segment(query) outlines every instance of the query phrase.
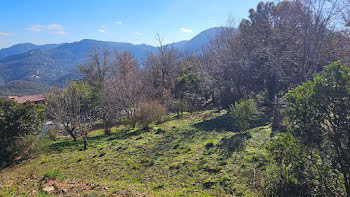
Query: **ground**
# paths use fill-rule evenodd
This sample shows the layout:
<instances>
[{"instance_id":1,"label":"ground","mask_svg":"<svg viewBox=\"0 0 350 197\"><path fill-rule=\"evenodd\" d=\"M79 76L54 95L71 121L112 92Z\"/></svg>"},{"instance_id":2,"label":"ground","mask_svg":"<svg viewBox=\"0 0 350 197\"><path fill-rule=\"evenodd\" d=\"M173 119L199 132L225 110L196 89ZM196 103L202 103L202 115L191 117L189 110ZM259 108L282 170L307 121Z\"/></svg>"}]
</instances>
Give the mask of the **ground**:
<instances>
[{"instance_id":1,"label":"ground","mask_svg":"<svg viewBox=\"0 0 350 197\"><path fill-rule=\"evenodd\" d=\"M73 142L69 139L48 142L45 153L35 158L6 169L0 172L0 196L122 196L261 196L265 193L262 187L264 167L267 161L265 145L271 138L271 132L269 122L266 117L255 123L254 128L244 132L235 131L230 115L224 110L218 113L212 110L192 113L186 113L179 119L171 115L163 123L156 125L148 131L137 129L128 129L122 126L114 129L111 136L105 136L102 130L97 130L90 133L88 150L82 151L82 141Z\"/></svg>"}]
</instances>

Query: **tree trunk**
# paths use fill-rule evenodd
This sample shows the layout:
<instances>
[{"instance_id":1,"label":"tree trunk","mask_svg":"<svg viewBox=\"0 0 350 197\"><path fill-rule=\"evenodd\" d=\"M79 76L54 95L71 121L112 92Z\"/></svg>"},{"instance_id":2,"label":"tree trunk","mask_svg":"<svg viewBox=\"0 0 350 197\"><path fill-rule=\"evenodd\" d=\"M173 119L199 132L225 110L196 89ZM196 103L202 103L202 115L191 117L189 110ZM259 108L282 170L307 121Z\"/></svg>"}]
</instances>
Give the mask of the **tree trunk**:
<instances>
[{"instance_id":1,"label":"tree trunk","mask_svg":"<svg viewBox=\"0 0 350 197\"><path fill-rule=\"evenodd\" d=\"M87 137L84 137L84 150L87 150Z\"/></svg>"},{"instance_id":2,"label":"tree trunk","mask_svg":"<svg viewBox=\"0 0 350 197\"><path fill-rule=\"evenodd\" d=\"M273 122L271 128L272 126L272 131L276 131L281 129L282 127L282 117L279 107L279 98L277 97L275 97L275 101L273 115Z\"/></svg>"}]
</instances>

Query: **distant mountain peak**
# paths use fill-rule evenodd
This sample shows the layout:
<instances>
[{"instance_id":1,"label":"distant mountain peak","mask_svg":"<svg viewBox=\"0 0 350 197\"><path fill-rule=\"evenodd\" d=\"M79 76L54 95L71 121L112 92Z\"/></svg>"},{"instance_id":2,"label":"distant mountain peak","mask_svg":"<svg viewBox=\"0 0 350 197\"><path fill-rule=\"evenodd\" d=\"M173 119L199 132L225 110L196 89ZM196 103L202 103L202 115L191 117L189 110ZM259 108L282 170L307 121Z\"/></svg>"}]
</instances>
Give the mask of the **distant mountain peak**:
<instances>
[{"instance_id":1,"label":"distant mountain peak","mask_svg":"<svg viewBox=\"0 0 350 197\"><path fill-rule=\"evenodd\" d=\"M101 47L106 46L111 50L124 51L131 51L139 61L144 60L149 52L158 52L157 47L144 44L134 44L123 42L116 42L102 41L91 39L82 39L82 40L70 43L55 44L37 45L30 43L24 43L15 45L5 49L0 50L0 82L7 83L16 80L29 81L45 85L51 85L55 83L63 84L67 81L80 78L81 74L77 72L77 66L87 61L89 52L93 46ZM225 27L215 27L202 32L190 40L182 41L170 44L176 48L183 51L195 52L199 51L220 33Z\"/></svg>"}]
</instances>

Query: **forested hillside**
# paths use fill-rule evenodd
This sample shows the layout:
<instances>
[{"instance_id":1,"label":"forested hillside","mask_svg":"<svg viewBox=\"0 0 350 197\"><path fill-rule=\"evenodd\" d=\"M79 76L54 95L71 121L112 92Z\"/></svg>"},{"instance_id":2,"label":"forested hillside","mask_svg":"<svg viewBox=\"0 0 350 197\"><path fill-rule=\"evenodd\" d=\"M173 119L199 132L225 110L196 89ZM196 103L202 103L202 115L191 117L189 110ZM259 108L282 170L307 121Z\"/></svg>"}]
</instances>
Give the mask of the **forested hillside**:
<instances>
[{"instance_id":1,"label":"forested hillside","mask_svg":"<svg viewBox=\"0 0 350 197\"><path fill-rule=\"evenodd\" d=\"M133 52L102 47L94 47L79 68L80 79L69 82L65 88L53 87L45 106L28 103L18 104L11 100L0 99L0 181L0 195L14 196L18 195L107 196L350 196L350 70L349 66L350 42L350 2L333 0L287 0L275 2L260 2L255 9L250 9L248 18L235 25L230 23L196 53L182 52L174 44L166 45L160 36L156 37L159 47L148 53L142 62ZM52 121L53 125L44 131L40 129L47 120ZM48 51L32 51L28 53L48 53Z\"/></svg>"}]
</instances>

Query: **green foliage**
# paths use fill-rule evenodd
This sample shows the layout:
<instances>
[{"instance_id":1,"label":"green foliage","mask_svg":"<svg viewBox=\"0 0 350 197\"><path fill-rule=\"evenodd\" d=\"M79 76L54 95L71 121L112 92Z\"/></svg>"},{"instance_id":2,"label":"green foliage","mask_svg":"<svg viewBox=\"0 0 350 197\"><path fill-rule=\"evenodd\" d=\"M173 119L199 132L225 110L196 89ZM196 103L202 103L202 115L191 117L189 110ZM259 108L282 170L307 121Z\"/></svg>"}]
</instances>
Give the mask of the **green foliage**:
<instances>
[{"instance_id":1,"label":"green foliage","mask_svg":"<svg viewBox=\"0 0 350 197\"><path fill-rule=\"evenodd\" d=\"M182 165L180 163L176 162L169 165L169 167L170 170L176 169L180 169Z\"/></svg>"},{"instance_id":2,"label":"green foliage","mask_svg":"<svg viewBox=\"0 0 350 197\"><path fill-rule=\"evenodd\" d=\"M11 81L3 85L0 84L0 96L12 96L16 95L20 96L25 95L30 95L39 94L50 91L50 87L39 83L37 83L26 81ZM0 77L0 82L1 80L1 75Z\"/></svg>"},{"instance_id":3,"label":"green foliage","mask_svg":"<svg viewBox=\"0 0 350 197\"><path fill-rule=\"evenodd\" d=\"M49 127L48 130L47 134L44 136L50 140L55 141L56 141L58 134L59 129L56 127Z\"/></svg>"},{"instance_id":4,"label":"green foliage","mask_svg":"<svg viewBox=\"0 0 350 197\"><path fill-rule=\"evenodd\" d=\"M187 104L186 110L192 112L199 109L203 104L205 100L203 96L202 95L203 90L202 86L203 80L196 69L194 64L190 61L185 61L184 64L182 71L182 76L179 77L175 88L178 95L177 97L183 102Z\"/></svg>"},{"instance_id":5,"label":"green foliage","mask_svg":"<svg viewBox=\"0 0 350 197\"><path fill-rule=\"evenodd\" d=\"M22 159L29 159L38 155L43 152L43 150L46 144L44 142L42 138L41 138L37 135L32 134L28 134L28 135L21 136L21 137L17 139L16 144L16 155L17 155Z\"/></svg>"},{"instance_id":6,"label":"green foliage","mask_svg":"<svg viewBox=\"0 0 350 197\"><path fill-rule=\"evenodd\" d=\"M203 187L206 188L206 189L211 187L216 184L216 181L210 178L206 179L203 181Z\"/></svg>"},{"instance_id":7,"label":"green foliage","mask_svg":"<svg viewBox=\"0 0 350 197\"><path fill-rule=\"evenodd\" d=\"M209 142L208 140L205 146L207 149L214 147L215 143L213 140L209 140Z\"/></svg>"},{"instance_id":8,"label":"green foliage","mask_svg":"<svg viewBox=\"0 0 350 197\"><path fill-rule=\"evenodd\" d=\"M312 163L317 167L316 169L310 168L307 174L311 183L315 176L319 183L316 188L330 195L335 195L339 193L350 195L350 156L349 152L350 148L350 135L349 131L350 125L350 68L337 62L336 62L325 67L324 74L314 76L313 81L309 81L298 87L292 90L286 95L287 105L286 115L292 135L296 137L300 142L305 150L305 153ZM343 187L336 187L339 179L343 180ZM325 169L320 171L319 169Z\"/></svg>"},{"instance_id":9,"label":"green foliage","mask_svg":"<svg viewBox=\"0 0 350 197\"><path fill-rule=\"evenodd\" d=\"M274 163L270 168L271 169L275 168L277 170L273 171L271 170L267 171L265 182L268 189L269 194L273 196L287 196L292 193L296 194L298 193L302 193L306 194L307 191L303 191L303 184L297 182L297 178L302 174L302 166L304 158L302 154L301 147L296 140L290 133L287 133L277 137L265 147L268 150L269 156Z\"/></svg>"},{"instance_id":10,"label":"green foliage","mask_svg":"<svg viewBox=\"0 0 350 197\"><path fill-rule=\"evenodd\" d=\"M186 101L178 99L176 100L175 100L171 103L169 111L170 110L172 112L176 113L176 117L179 119L180 117L187 108L187 104Z\"/></svg>"},{"instance_id":11,"label":"green foliage","mask_svg":"<svg viewBox=\"0 0 350 197\"><path fill-rule=\"evenodd\" d=\"M49 170L44 172L41 181L46 182L50 180L62 179L63 177L62 173L57 169L52 169L54 170Z\"/></svg>"},{"instance_id":12,"label":"green foliage","mask_svg":"<svg viewBox=\"0 0 350 197\"><path fill-rule=\"evenodd\" d=\"M235 125L238 129L243 131L248 129L250 125L250 121L254 119L254 115L256 115L257 111L257 107L253 99L247 99L249 100L244 100L240 102L235 102L234 106L233 104L229 106L231 115L234 120L234 123Z\"/></svg>"},{"instance_id":13,"label":"green foliage","mask_svg":"<svg viewBox=\"0 0 350 197\"><path fill-rule=\"evenodd\" d=\"M154 161L150 158L146 157L141 159L141 164L145 165L146 166L153 166L154 165Z\"/></svg>"},{"instance_id":14,"label":"green foliage","mask_svg":"<svg viewBox=\"0 0 350 197\"><path fill-rule=\"evenodd\" d=\"M19 142L22 136L29 135L35 135L42 131L42 122L40 119L40 114L36 106L32 104L28 103L22 104L18 104L11 100L5 100L0 98L0 167L7 163L12 162L15 157L20 156L19 154L17 145L25 146L25 144L29 145L30 144L25 142L21 143L15 143L16 141Z\"/></svg>"},{"instance_id":15,"label":"green foliage","mask_svg":"<svg viewBox=\"0 0 350 197\"><path fill-rule=\"evenodd\" d=\"M212 120L213 124L223 123L215 118L227 113L226 109L217 114L212 110L197 112L193 114L185 113L181 119L172 119L157 126L167 131L159 134L153 132L144 132L140 129L131 131L123 126L113 128L112 136L105 136L103 130L90 131L88 138L89 149L82 152L81 138L75 142L65 138L59 138L55 141L47 141L48 148L44 149L45 154L14 167L0 172L0 180L10 185L0 188L1 192L17 196L28 195L36 196L41 188L38 184L44 173L57 169L62 176L48 175L44 177L63 177L54 179L46 178L50 184L55 184L59 190L67 189L69 195L75 196L92 192L113 196L116 192L123 191L127 188L129 194L152 196L209 196L214 195L229 196L233 195L240 196L256 196L263 195L260 170L257 166L258 162L252 159L245 159L252 157L251 152L257 155L265 154L264 145L270 138L270 128L264 127L249 131L252 137L246 140L244 149L235 151L232 156L228 157L221 151L227 148L221 146L221 140L240 134L229 130L225 132L219 130L197 129L196 125L204 120ZM215 148L205 149L205 144L211 140L215 143ZM47 183L42 182L42 188L48 187ZM11 193L12 188L16 189L16 193ZM175 144L179 144L177 148L173 149ZM100 158L101 153L107 153ZM244 161L245 167L240 167ZM224 124L230 125L230 121Z\"/></svg>"}]
</instances>

